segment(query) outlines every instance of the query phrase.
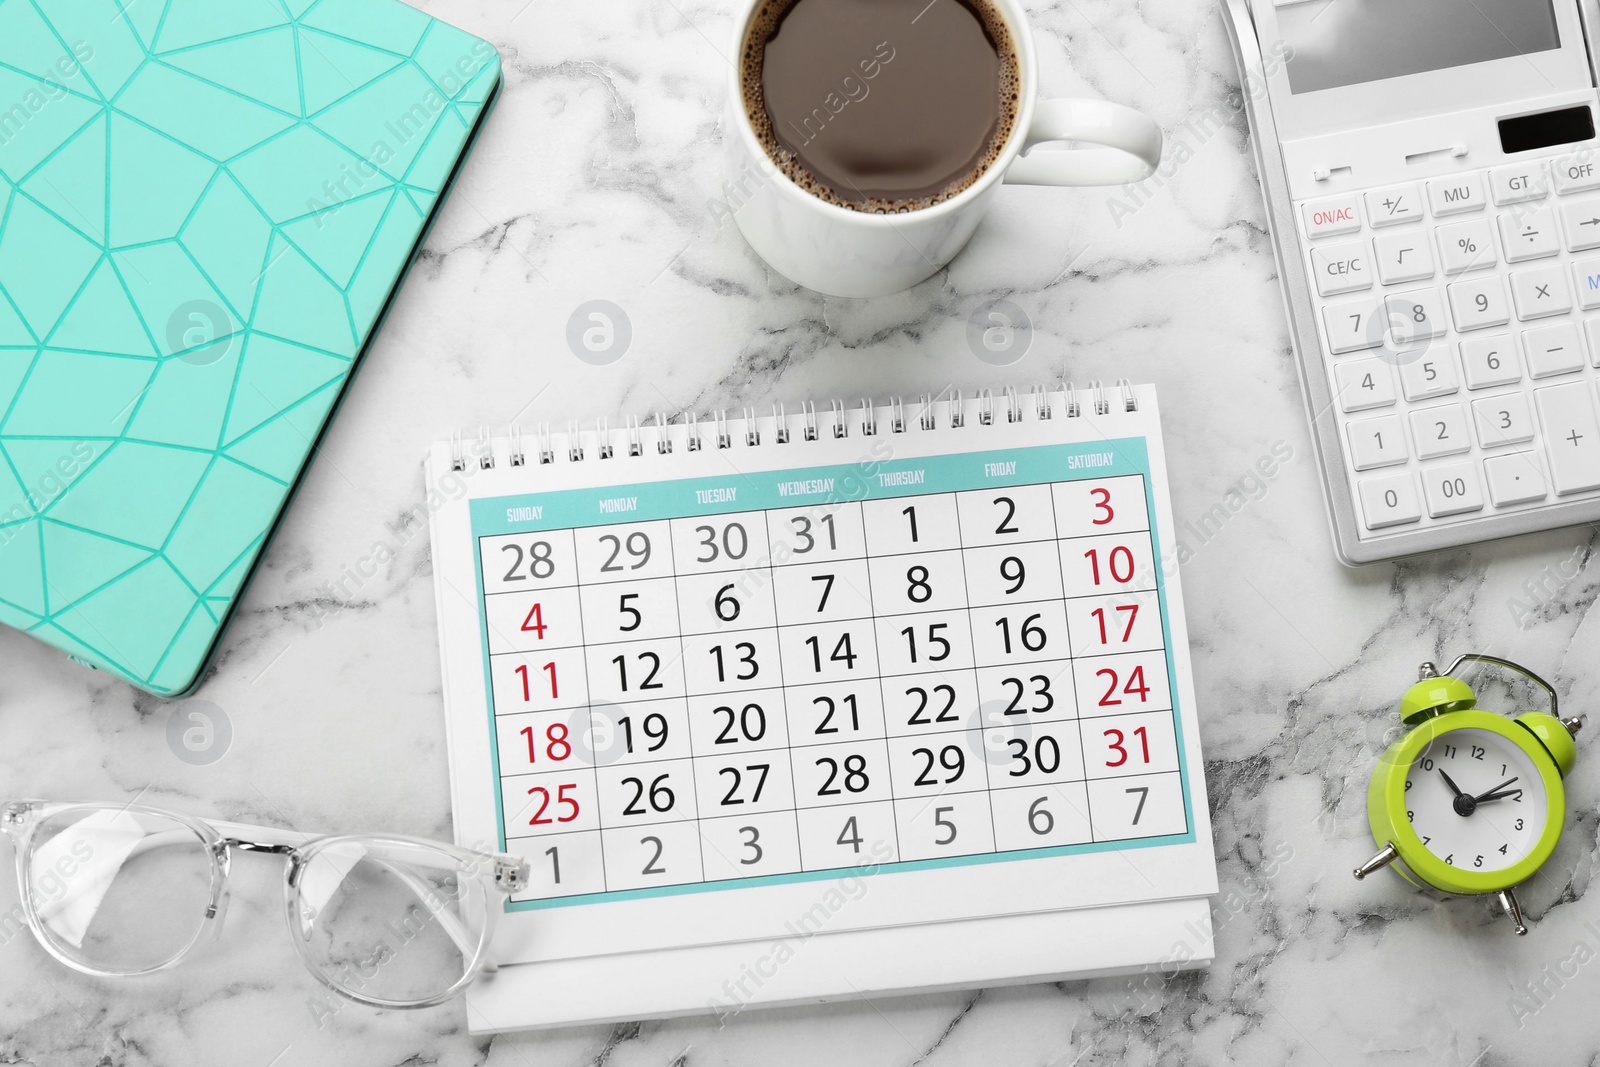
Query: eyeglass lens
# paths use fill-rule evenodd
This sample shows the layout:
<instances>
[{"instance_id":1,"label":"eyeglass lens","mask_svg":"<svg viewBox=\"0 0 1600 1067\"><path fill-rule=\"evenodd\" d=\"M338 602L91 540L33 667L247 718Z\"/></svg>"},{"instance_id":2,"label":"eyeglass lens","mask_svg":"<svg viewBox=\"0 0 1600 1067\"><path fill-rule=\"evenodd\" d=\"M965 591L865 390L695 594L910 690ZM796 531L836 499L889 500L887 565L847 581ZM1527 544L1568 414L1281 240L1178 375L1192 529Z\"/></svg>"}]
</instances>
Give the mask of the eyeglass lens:
<instances>
[{"instance_id":1,"label":"eyeglass lens","mask_svg":"<svg viewBox=\"0 0 1600 1067\"><path fill-rule=\"evenodd\" d=\"M113 974L133 974L160 968L181 956L201 934L213 899L214 860L203 839L189 826L159 814L108 807L74 807L51 814L34 831L24 870L30 901L44 936L60 953L92 970Z\"/></svg>"},{"instance_id":2,"label":"eyeglass lens","mask_svg":"<svg viewBox=\"0 0 1600 1067\"><path fill-rule=\"evenodd\" d=\"M448 853L409 843L337 839L309 850L289 902L291 922L308 963L325 981L361 999L392 1004L429 1002L449 995L476 964L486 936L487 893L480 879Z\"/></svg>"}]
</instances>

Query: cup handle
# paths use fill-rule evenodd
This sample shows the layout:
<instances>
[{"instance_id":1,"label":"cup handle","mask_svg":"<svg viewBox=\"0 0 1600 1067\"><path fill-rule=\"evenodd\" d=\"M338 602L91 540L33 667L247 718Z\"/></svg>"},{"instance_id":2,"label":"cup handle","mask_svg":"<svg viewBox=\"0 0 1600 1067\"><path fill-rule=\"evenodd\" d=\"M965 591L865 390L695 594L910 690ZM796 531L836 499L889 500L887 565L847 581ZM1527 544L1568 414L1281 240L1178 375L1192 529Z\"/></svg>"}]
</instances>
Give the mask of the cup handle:
<instances>
[{"instance_id":1,"label":"cup handle","mask_svg":"<svg viewBox=\"0 0 1600 1067\"><path fill-rule=\"evenodd\" d=\"M1062 98L1039 101L1020 154L1010 165L1003 179L1006 183L1051 186L1095 186L1138 182L1153 174L1161 158L1162 132L1155 122L1144 114L1127 106L1101 100ZM1105 147L1067 151L1031 152L1036 145L1049 141L1073 141L1086 142Z\"/></svg>"}]
</instances>

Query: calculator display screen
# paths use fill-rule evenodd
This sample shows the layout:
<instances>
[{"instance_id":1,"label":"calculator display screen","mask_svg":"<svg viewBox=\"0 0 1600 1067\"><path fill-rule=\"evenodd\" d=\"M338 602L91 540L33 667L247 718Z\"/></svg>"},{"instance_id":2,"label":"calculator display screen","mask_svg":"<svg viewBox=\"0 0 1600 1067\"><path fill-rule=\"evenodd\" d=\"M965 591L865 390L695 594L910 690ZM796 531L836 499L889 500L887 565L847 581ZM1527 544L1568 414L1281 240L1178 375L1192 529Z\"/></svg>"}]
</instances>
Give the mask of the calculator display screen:
<instances>
[{"instance_id":1,"label":"calculator display screen","mask_svg":"<svg viewBox=\"0 0 1600 1067\"><path fill-rule=\"evenodd\" d=\"M1283 41L1292 51L1286 62L1291 91L1298 94L1555 49L1560 46L1552 0L1313 0L1280 7L1276 11Z\"/></svg>"}]
</instances>

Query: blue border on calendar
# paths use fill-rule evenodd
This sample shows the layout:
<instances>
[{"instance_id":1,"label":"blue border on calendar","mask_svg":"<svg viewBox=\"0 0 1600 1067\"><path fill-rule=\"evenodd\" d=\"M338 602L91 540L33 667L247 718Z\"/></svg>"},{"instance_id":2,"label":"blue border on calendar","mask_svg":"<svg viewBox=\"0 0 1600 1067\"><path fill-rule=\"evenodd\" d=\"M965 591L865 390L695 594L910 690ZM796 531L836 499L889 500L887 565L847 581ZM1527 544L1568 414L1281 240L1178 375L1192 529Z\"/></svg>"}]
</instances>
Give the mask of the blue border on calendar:
<instances>
[{"instance_id":1,"label":"blue border on calendar","mask_svg":"<svg viewBox=\"0 0 1600 1067\"><path fill-rule=\"evenodd\" d=\"M1146 438L1138 437L904 458L865 459L853 464L811 466L731 474L739 483L736 499L719 500L731 476L708 477L473 499L469 502L491 743L498 843L507 849L492 683L479 539L490 536L833 504L1134 475L1142 475L1161 619L1186 832L1175 834L880 864L872 876L896 873L1185 844L1196 840L1180 702L1169 621L1166 578ZM860 871L860 867L841 867L774 875L619 890L526 901L507 901L506 911L524 911L829 880ZM599 501L636 496L637 508L622 515L602 513ZM892 484L895 473L925 472L915 484ZM1017 464L1009 477L986 474L997 463ZM830 487L816 492L795 492L801 483ZM539 520L510 517L528 515L533 504L541 507Z\"/></svg>"}]
</instances>

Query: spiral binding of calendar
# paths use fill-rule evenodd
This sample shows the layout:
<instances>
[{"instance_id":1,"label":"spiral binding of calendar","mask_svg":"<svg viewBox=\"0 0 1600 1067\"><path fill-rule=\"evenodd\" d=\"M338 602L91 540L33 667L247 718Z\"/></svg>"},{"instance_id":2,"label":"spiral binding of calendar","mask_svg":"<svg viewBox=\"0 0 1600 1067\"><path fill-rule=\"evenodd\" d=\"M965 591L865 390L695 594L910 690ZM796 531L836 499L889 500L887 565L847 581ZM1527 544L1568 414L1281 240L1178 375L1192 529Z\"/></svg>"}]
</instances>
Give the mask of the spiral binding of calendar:
<instances>
[{"instance_id":1,"label":"spiral binding of calendar","mask_svg":"<svg viewBox=\"0 0 1600 1067\"><path fill-rule=\"evenodd\" d=\"M545 422L529 436L517 424L497 438L484 426L470 443L458 431L451 440L451 469L462 472L471 464L490 470L502 462L514 467L654 454L779 445L828 437L843 438L966 427L971 422L990 427L999 416L1012 423L1138 411L1135 389L1127 379L1119 379L1108 388L1096 380L1080 391L1070 382L1029 388L1026 393L1008 386L998 394L986 389L967 399L956 389L947 396L920 395L909 414L904 397L894 397L881 406L866 398L853 405L833 399L824 410L808 400L791 414L783 404L774 404L769 415L747 407L736 417L721 409L704 418L696 413L684 413L676 422L659 412L646 423L630 416L620 428L601 418L591 430L572 422L565 431L555 431Z\"/></svg>"}]
</instances>

